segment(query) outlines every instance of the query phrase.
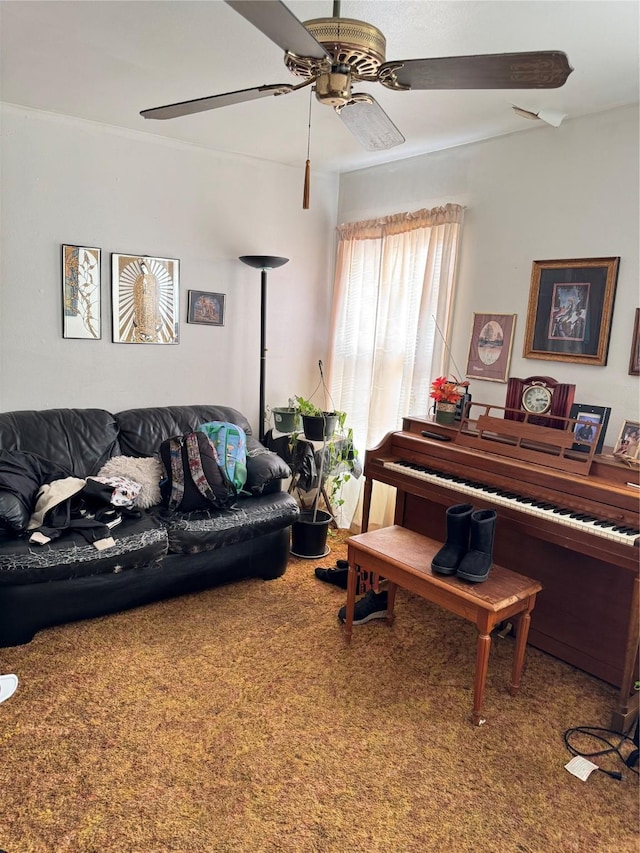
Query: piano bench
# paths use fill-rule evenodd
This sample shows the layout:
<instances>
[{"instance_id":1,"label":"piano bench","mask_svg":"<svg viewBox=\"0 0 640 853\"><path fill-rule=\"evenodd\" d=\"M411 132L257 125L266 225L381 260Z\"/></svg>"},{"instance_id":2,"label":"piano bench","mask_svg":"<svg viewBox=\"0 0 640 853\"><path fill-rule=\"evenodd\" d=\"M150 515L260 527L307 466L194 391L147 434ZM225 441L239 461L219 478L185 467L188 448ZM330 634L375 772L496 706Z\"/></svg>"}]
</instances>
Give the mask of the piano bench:
<instances>
[{"instance_id":1,"label":"piano bench","mask_svg":"<svg viewBox=\"0 0 640 853\"><path fill-rule=\"evenodd\" d=\"M478 630L472 721L476 725L483 725L482 710L492 631L498 624L508 619L513 620L516 626L516 641L510 687L510 694L515 695L519 688L532 611L535 605L536 595L543 588L539 582L494 564L487 580L477 584L468 583L454 576L443 576L431 572L431 561L443 544L401 526L392 526L350 537L347 542L349 569L346 612L344 627L346 643L351 641L357 580L360 572L366 571L382 576L388 580L387 624L392 624L397 586L409 590L457 615L474 623Z\"/></svg>"}]
</instances>

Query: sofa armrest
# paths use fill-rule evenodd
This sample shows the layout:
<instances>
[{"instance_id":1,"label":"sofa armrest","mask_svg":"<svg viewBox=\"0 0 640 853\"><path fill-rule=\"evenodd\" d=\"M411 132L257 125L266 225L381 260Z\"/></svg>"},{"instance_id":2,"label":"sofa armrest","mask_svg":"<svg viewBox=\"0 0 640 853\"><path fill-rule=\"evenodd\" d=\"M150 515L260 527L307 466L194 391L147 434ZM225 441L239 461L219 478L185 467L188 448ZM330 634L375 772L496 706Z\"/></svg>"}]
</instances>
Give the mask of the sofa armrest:
<instances>
[{"instance_id":1,"label":"sofa armrest","mask_svg":"<svg viewBox=\"0 0 640 853\"><path fill-rule=\"evenodd\" d=\"M291 470L285 461L274 452L270 451L253 437L247 435L247 457L246 461L247 471L247 477L245 489L253 494L261 494L266 490L271 492L274 488L268 488L291 476Z\"/></svg>"}]
</instances>

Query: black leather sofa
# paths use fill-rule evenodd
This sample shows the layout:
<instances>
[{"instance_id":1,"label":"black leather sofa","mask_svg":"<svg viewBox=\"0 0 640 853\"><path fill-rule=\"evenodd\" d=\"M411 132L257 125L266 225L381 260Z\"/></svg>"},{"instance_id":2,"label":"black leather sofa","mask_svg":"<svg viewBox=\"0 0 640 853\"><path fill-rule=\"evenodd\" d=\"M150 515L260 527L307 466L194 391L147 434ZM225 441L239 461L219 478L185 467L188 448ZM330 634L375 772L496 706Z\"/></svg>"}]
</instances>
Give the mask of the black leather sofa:
<instances>
[{"instance_id":1,"label":"black leather sofa","mask_svg":"<svg viewBox=\"0 0 640 853\"><path fill-rule=\"evenodd\" d=\"M200 405L132 409L114 414L102 409L56 409L0 413L0 451L11 451L13 459L25 452L37 455L70 475L81 478L95 476L108 459L115 456L148 457L156 455L163 440L195 429L201 424L212 420L230 421L242 427L247 436L247 495L242 495L231 509L171 514L158 505L144 511L139 519L126 519L112 530L115 545L99 552L73 530L46 545L31 545L27 535L17 536L2 524L2 514L14 497L0 488L0 648L29 642L38 630L66 622L98 616L248 577L275 579L285 572L289 556L290 526L300 513L295 500L282 489L282 480L291 475L288 467L278 455L265 449L252 435L249 423L241 413L226 406Z\"/></svg>"}]
</instances>

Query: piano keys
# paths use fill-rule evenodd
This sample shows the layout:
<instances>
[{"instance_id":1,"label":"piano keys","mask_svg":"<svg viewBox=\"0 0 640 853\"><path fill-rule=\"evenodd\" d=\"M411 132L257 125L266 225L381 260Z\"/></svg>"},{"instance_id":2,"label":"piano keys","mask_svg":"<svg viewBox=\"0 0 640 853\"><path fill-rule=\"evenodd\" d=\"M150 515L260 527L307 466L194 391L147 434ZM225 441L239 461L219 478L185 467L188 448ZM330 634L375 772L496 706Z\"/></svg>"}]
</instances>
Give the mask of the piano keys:
<instances>
[{"instance_id":1,"label":"piano keys","mask_svg":"<svg viewBox=\"0 0 640 853\"><path fill-rule=\"evenodd\" d=\"M501 456L499 451L488 453L460 440L458 430L414 418L404 418L402 431L388 434L378 446L366 452L363 531L367 527L373 481L380 481L398 488L394 522L442 541L446 535L446 507L467 501L477 508L492 508L498 512L494 549L495 562L540 581L544 588L539 597L528 641L533 645L620 688L620 700L613 716L618 731L629 721L629 695L633 682L634 662L637 656L640 535L638 490L626 484L639 474L622 463L596 456L587 475L532 464L529 453L525 460ZM439 441L421 435L424 429L447 436L451 441Z\"/></svg>"},{"instance_id":2,"label":"piano keys","mask_svg":"<svg viewBox=\"0 0 640 853\"><path fill-rule=\"evenodd\" d=\"M502 489L462 477L441 473L426 466L404 461L383 461L383 466L393 471L447 488L452 487L470 501L479 500L488 503L497 509L506 508L568 527L583 533L587 533L629 546L635 546L640 536L640 529L631 527L598 517L547 501L539 500L509 489Z\"/></svg>"}]
</instances>

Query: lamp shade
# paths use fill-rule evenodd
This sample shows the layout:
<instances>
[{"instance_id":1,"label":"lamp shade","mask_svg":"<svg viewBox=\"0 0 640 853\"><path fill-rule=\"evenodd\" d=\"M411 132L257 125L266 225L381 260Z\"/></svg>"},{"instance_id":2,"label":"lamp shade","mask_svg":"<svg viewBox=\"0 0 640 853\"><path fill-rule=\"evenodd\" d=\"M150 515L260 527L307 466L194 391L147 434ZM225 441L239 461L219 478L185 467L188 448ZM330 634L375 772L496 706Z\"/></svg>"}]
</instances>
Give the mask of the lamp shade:
<instances>
[{"instance_id":1,"label":"lamp shade","mask_svg":"<svg viewBox=\"0 0 640 853\"><path fill-rule=\"evenodd\" d=\"M288 258L273 256L260 256L249 255L245 256L240 256L239 260L252 267L258 269L268 270L277 268L287 263L289 259Z\"/></svg>"}]
</instances>

